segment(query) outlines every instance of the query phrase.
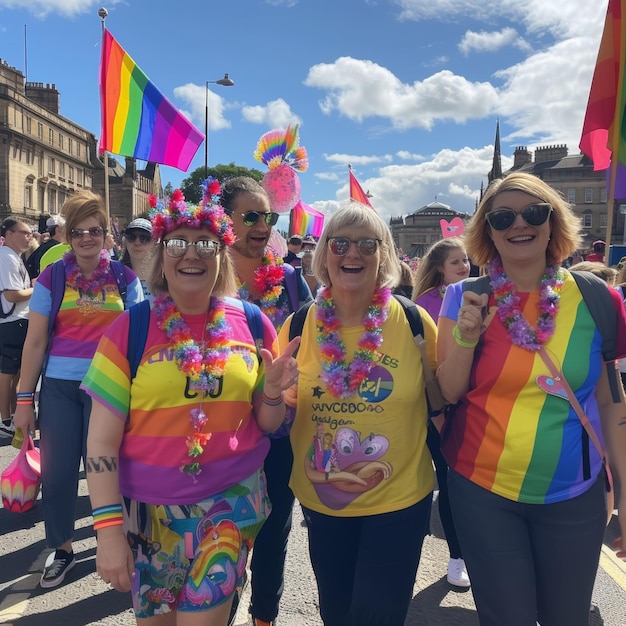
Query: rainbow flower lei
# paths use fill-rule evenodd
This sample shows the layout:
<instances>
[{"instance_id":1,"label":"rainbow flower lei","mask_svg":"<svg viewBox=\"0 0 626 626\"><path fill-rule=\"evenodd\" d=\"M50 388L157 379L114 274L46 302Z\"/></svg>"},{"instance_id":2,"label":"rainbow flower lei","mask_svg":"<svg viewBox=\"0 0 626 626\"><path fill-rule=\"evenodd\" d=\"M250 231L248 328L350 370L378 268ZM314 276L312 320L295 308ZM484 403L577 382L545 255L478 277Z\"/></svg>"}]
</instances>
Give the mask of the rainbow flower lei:
<instances>
[{"instance_id":1,"label":"rainbow flower lei","mask_svg":"<svg viewBox=\"0 0 626 626\"><path fill-rule=\"evenodd\" d=\"M555 329L555 318L558 311L561 290L563 285L564 273L558 265L547 266L540 283L540 300L538 304L539 314L536 329L530 326L519 308L520 298L516 291L513 283L505 274L500 257L496 257L492 262L489 269L490 283L498 309L498 316L506 328L514 344L527 350L537 351L546 343L553 334Z\"/></svg>"},{"instance_id":2,"label":"rainbow flower lei","mask_svg":"<svg viewBox=\"0 0 626 626\"><path fill-rule=\"evenodd\" d=\"M87 295L93 297L100 291L105 283L110 266L110 258L106 250L103 249L100 253L100 260L90 278L85 277L77 262L77 258L75 252L71 250L67 252L63 255L63 261L65 268L66 283L73 289L79 292L80 295Z\"/></svg>"},{"instance_id":3,"label":"rainbow flower lei","mask_svg":"<svg viewBox=\"0 0 626 626\"><path fill-rule=\"evenodd\" d=\"M201 432L208 419L202 408L203 395L217 386L218 380L223 374L230 355L228 343L231 327L226 321L224 301L211 297L206 326L208 336L205 350L194 341L189 327L181 315L171 297L167 293L154 297L154 309L158 327L165 332L174 350L177 367L189 380L189 389L201 393L201 407L190 410L190 421L194 429L194 433L186 437L187 455L191 462L180 465L180 471L191 475L195 483L201 470L200 463L196 460L204 451L204 447L213 434Z\"/></svg>"},{"instance_id":4,"label":"rainbow flower lei","mask_svg":"<svg viewBox=\"0 0 626 626\"><path fill-rule=\"evenodd\" d=\"M269 248L263 256L261 265L255 270L253 284L256 292L262 294L261 298L257 302L262 310L270 319L275 328L279 330L289 313L287 304L279 309L277 303L284 289L284 280L285 272L283 259L275 255ZM244 300L250 300L250 294L248 288L238 278L238 296Z\"/></svg>"},{"instance_id":5,"label":"rainbow flower lei","mask_svg":"<svg viewBox=\"0 0 626 626\"><path fill-rule=\"evenodd\" d=\"M317 294L315 312L316 316L317 340L320 346L323 372L320 377L333 397L345 399L355 394L369 373L378 357L377 350L383 342L382 327L388 316L391 290L387 288L377 288L363 321L365 331L359 339L353 361L348 365L346 361L346 347L340 335L341 324L335 314L335 307L330 288L325 287Z\"/></svg>"}]
</instances>

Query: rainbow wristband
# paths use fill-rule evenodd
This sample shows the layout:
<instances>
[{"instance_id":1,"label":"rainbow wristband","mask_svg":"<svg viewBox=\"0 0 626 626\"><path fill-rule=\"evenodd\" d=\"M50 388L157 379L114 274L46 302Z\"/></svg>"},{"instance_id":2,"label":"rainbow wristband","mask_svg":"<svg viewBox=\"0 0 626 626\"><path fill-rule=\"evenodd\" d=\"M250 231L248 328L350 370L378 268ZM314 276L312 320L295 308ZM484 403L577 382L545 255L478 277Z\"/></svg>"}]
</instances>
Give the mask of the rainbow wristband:
<instances>
[{"instance_id":1,"label":"rainbow wristband","mask_svg":"<svg viewBox=\"0 0 626 626\"><path fill-rule=\"evenodd\" d=\"M282 404L283 402L283 395L282 393L277 397L272 398L268 396L264 391L263 394L263 401L266 405L271 406L278 406Z\"/></svg>"},{"instance_id":2,"label":"rainbow wristband","mask_svg":"<svg viewBox=\"0 0 626 626\"><path fill-rule=\"evenodd\" d=\"M95 531L112 526L122 525L123 521L122 506L118 504L116 505L111 505L100 507L93 509L92 514L94 522L93 526Z\"/></svg>"},{"instance_id":3,"label":"rainbow wristband","mask_svg":"<svg viewBox=\"0 0 626 626\"><path fill-rule=\"evenodd\" d=\"M465 348L475 348L478 343L478 340L471 342L467 342L462 339L460 334L460 330L457 324L453 329L452 333L455 340L458 345Z\"/></svg>"}]
</instances>

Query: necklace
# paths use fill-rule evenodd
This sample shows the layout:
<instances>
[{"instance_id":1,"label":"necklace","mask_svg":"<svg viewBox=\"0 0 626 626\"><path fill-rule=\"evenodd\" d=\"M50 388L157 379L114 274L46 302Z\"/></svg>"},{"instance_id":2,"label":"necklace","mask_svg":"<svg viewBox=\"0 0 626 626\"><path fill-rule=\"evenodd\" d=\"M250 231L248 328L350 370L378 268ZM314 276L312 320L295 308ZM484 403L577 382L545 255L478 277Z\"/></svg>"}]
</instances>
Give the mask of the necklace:
<instances>
[{"instance_id":1,"label":"necklace","mask_svg":"<svg viewBox=\"0 0 626 626\"><path fill-rule=\"evenodd\" d=\"M281 307L276 306L284 288L284 280L285 272L283 258L275 256L271 250L266 250L260 266L255 269L254 274L253 285L256 292L263 295L256 301L264 313L269 317L278 332L289 313L288 305L286 301ZM253 301L248 288L238 279L238 294L241 300Z\"/></svg>"},{"instance_id":2,"label":"necklace","mask_svg":"<svg viewBox=\"0 0 626 626\"><path fill-rule=\"evenodd\" d=\"M442 283L438 288L439 294L442 300L443 300L444 297L446 292L447 286L445 283Z\"/></svg>"},{"instance_id":3,"label":"necklace","mask_svg":"<svg viewBox=\"0 0 626 626\"><path fill-rule=\"evenodd\" d=\"M110 259L108 253L103 249L100 253L100 259L90 278L86 277L78 264L76 254L71 250L65 253L63 257L63 262L65 267L66 283L73 289L79 292L80 296L86 295L92 298L98 294L101 290L106 281L110 266Z\"/></svg>"},{"instance_id":4,"label":"necklace","mask_svg":"<svg viewBox=\"0 0 626 626\"><path fill-rule=\"evenodd\" d=\"M348 398L356 392L369 373L378 357L377 350L383 342L382 327L388 316L391 291L387 288L377 288L363 320L364 331L359 339L353 360L348 366L346 362L346 347L340 335L341 324L335 313L335 306L329 287L324 287L317 296L315 309L316 317L317 337L322 358L322 372L321 377L332 396L339 398Z\"/></svg>"},{"instance_id":5,"label":"necklace","mask_svg":"<svg viewBox=\"0 0 626 626\"><path fill-rule=\"evenodd\" d=\"M154 310L158 327L165 332L173 348L177 367L189 380L189 389L200 393L200 407L190 410L190 422L194 429L194 433L186 437L187 454L191 462L183 463L180 467L181 472L189 474L197 483L197 476L201 471L200 464L196 459L204 452L204 448L213 433L203 433L202 430L208 419L202 408L205 394L215 389L224 373L230 354L228 343L231 328L226 320L224 302L212 297L209 304L206 321L200 347L193 339L190 329L169 294L165 293L154 298ZM209 335L205 346L204 337L205 330Z\"/></svg>"},{"instance_id":6,"label":"necklace","mask_svg":"<svg viewBox=\"0 0 626 626\"><path fill-rule=\"evenodd\" d=\"M492 262L489 269L491 287L498 309L498 315L508 332L514 344L527 350L536 351L550 339L555 329L555 318L558 311L561 290L563 284L564 274L558 265L547 266L540 282L540 299L538 304L539 314L536 328L531 327L519 308L520 298L516 291L513 283L505 274L500 257L496 257Z\"/></svg>"}]
</instances>

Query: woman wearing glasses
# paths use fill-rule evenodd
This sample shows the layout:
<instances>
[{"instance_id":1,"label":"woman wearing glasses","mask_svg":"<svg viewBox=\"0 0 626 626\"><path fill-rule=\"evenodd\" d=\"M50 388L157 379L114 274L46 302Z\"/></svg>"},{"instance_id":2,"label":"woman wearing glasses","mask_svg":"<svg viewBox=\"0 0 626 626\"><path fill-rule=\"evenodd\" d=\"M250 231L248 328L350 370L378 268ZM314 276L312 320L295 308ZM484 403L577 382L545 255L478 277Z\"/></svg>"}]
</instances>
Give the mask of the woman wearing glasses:
<instances>
[{"instance_id":1,"label":"woman wearing glasses","mask_svg":"<svg viewBox=\"0 0 626 626\"><path fill-rule=\"evenodd\" d=\"M326 626L401 626L405 622L430 513L434 481L431 457L426 446L428 415L421 358L402 305L390 294L402 275L389 227L374 210L356 202L338 209L325 225L314 256L313 269L322 286L304 321L297 358L300 372L296 388L289 391L291 405L296 394L296 413L291 433L294 461L290 484L303 509L308 532L311 561L317 580L321 616ZM428 314L420 308L430 363L435 367L436 326ZM281 346L287 343L291 317L278 335Z\"/></svg>"},{"instance_id":2,"label":"woman wearing glasses","mask_svg":"<svg viewBox=\"0 0 626 626\"><path fill-rule=\"evenodd\" d=\"M39 584L45 589L58 586L75 563L72 545L80 461L85 459L86 442L91 400L79 387L104 332L124 310L124 301L108 255L102 246L109 221L102 199L91 191L81 191L71 196L61 208L66 220L66 233L72 249L61 259L40 273L30 303L29 326L24 347L22 369L15 424L24 433L35 431L34 390L44 366L39 404L39 420L42 469L42 498L47 546L54 549L47 561ZM125 300L128 307L144 299L141 286L133 271L121 266L125 274L126 291ZM55 265L64 271L56 275Z\"/></svg>"},{"instance_id":3,"label":"woman wearing glasses","mask_svg":"<svg viewBox=\"0 0 626 626\"><path fill-rule=\"evenodd\" d=\"M438 375L445 398L458 404L444 425L442 449L450 467L448 483L454 518L469 573L481 626L580 626L589 624L589 609L607 517L606 480L601 457L568 398L568 384L602 444L602 436L623 485L626 478L626 407L619 381L610 391L610 380L617 381L613 362L606 368L602 356L602 338L573 276L559 266L579 245L579 222L562 196L541 180L526 173L514 173L490 185L466 232L467 252L479 266L488 266L488 275L478 293L463 289L463 282L448 286L439 318ZM617 357L624 357L624 308L619 295L610 291L617 313ZM626 519L620 519L622 536L626 536Z\"/></svg>"},{"instance_id":4,"label":"woman wearing glasses","mask_svg":"<svg viewBox=\"0 0 626 626\"><path fill-rule=\"evenodd\" d=\"M131 221L123 232L123 252L121 260L124 264L132 269L140 280L144 293L145 299L150 299L151 295L147 286L147 281L152 255L155 250L155 243L152 237L152 227L151 222L147 219L139 217Z\"/></svg>"},{"instance_id":5,"label":"woman wearing glasses","mask_svg":"<svg viewBox=\"0 0 626 626\"><path fill-rule=\"evenodd\" d=\"M237 584L241 583L252 544L269 511L262 464L270 445L264 433L277 429L285 414L282 393L297 377L297 364L291 356L298 342L294 341L279 358L276 354L276 334L268 318L260 315L265 348L258 354L241 301L224 297L235 292L235 277L228 249L234 240L231 222L218 204L211 204L220 186L207 183L202 206L187 206L181 192L176 189L166 206L159 202L151 213L153 235L159 244L148 283L154 296L151 311L136 306L132 313L140 312L145 346L133 377L129 337L130 315L125 315L106 332L83 384L93 403L88 445L87 477L98 539L97 568L101 577L119 591L131 591L137 623L225 626Z\"/></svg>"}]
</instances>

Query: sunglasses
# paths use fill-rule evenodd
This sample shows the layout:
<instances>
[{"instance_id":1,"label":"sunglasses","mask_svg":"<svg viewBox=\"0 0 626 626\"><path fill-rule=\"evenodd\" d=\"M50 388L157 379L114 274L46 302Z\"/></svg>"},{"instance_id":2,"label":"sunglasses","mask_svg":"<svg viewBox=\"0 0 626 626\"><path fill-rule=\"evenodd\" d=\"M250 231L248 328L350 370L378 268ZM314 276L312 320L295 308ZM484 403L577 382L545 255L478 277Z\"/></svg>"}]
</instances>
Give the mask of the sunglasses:
<instances>
[{"instance_id":1,"label":"sunglasses","mask_svg":"<svg viewBox=\"0 0 626 626\"><path fill-rule=\"evenodd\" d=\"M279 217L279 213L273 212L262 213L255 211L249 211L249 212L242 214L243 220L244 225L250 227L255 225L261 216L267 226L274 226L277 222Z\"/></svg>"},{"instance_id":2,"label":"sunglasses","mask_svg":"<svg viewBox=\"0 0 626 626\"><path fill-rule=\"evenodd\" d=\"M497 231L504 231L508 229L513 225L518 214L521 215L525 222L531 226L540 226L546 222L552 210L552 206L547 203L539 203L527 206L518 212L508 208L502 208L491 211L486 214L486 220L493 229Z\"/></svg>"},{"instance_id":3,"label":"sunglasses","mask_svg":"<svg viewBox=\"0 0 626 626\"><path fill-rule=\"evenodd\" d=\"M88 235L93 238L97 238L103 236L104 232L104 229L100 227L94 227L82 230L80 229L73 229L69 232L72 239L81 239L84 235Z\"/></svg>"},{"instance_id":4,"label":"sunglasses","mask_svg":"<svg viewBox=\"0 0 626 626\"><path fill-rule=\"evenodd\" d=\"M145 244L151 242L152 238L150 234L144 233L139 234L131 233L126 233L124 236L126 240L130 242L135 242L138 238L141 243Z\"/></svg>"},{"instance_id":5,"label":"sunglasses","mask_svg":"<svg viewBox=\"0 0 626 626\"><path fill-rule=\"evenodd\" d=\"M328 245L331 252L337 256L343 256L347 254L352 243L356 244L358 252L364 256L369 256L373 255L377 252L379 244L383 241L375 238L360 238L356 240L352 240L346 237L334 237L328 239Z\"/></svg>"},{"instance_id":6,"label":"sunglasses","mask_svg":"<svg viewBox=\"0 0 626 626\"><path fill-rule=\"evenodd\" d=\"M194 246L197 254L200 258L207 259L214 259L222 247L222 243L212 240L200 240L193 242L189 242L183 239L173 238L168 240L163 241L167 255L173 258L179 258L184 256L190 246Z\"/></svg>"}]
</instances>

